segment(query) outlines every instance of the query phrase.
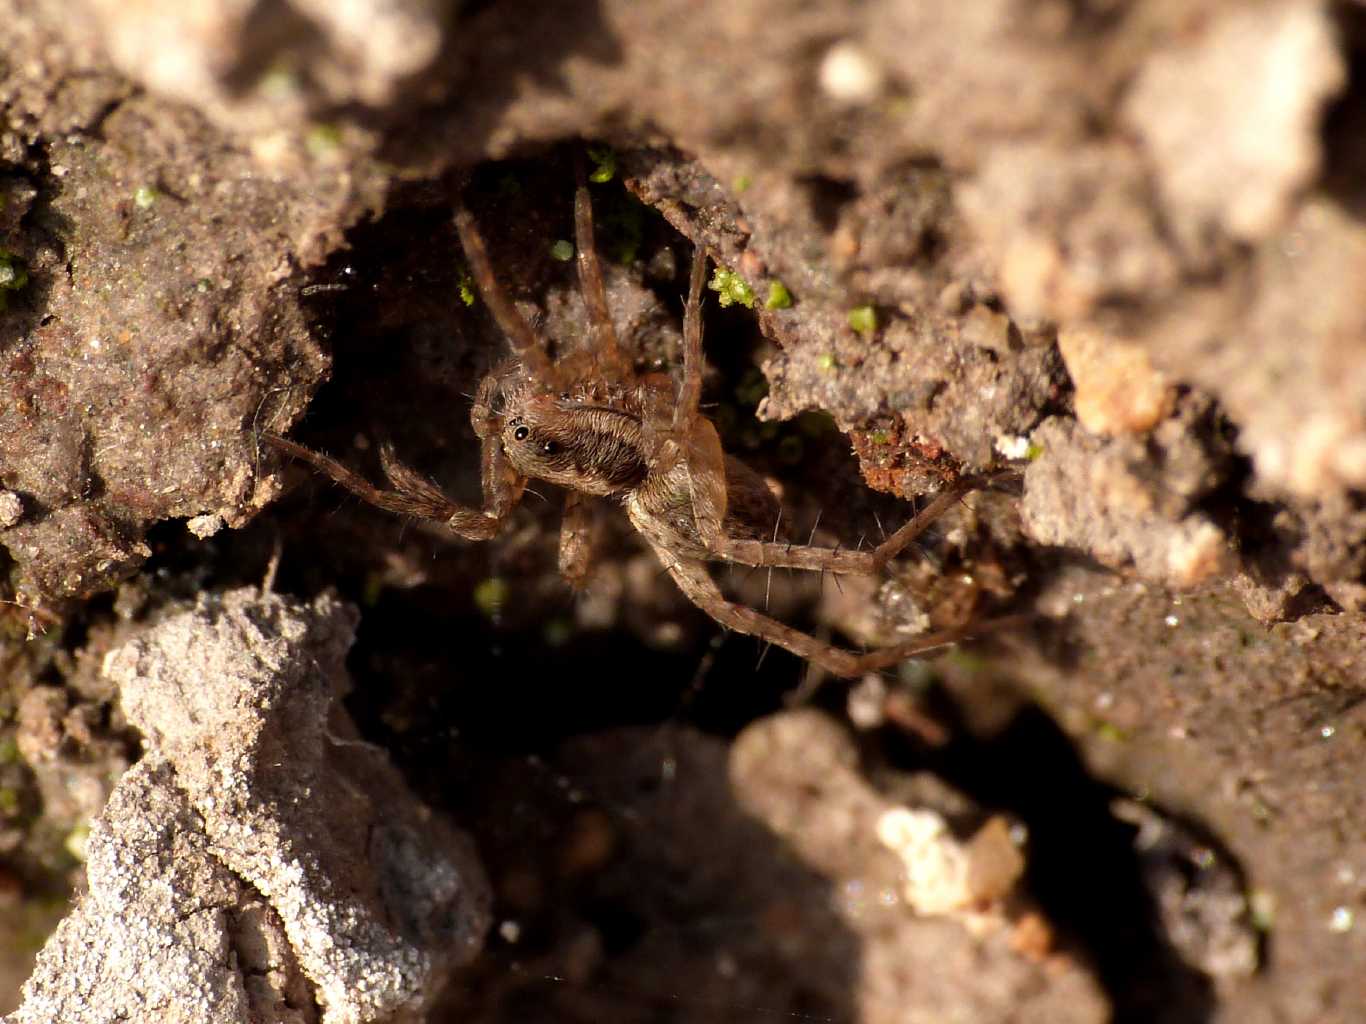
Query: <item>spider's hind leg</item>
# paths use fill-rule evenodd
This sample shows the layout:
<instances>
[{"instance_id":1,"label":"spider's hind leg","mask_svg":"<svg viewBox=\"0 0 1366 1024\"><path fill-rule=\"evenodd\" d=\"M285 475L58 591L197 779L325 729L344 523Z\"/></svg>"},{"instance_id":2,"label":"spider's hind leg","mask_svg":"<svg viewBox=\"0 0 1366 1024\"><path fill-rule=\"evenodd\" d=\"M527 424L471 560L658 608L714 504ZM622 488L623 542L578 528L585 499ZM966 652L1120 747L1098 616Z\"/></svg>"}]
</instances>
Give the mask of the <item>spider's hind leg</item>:
<instances>
[{"instance_id":1,"label":"spider's hind leg","mask_svg":"<svg viewBox=\"0 0 1366 1024\"><path fill-rule=\"evenodd\" d=\"M965 495L989 482L982 478L965 476L946 487L920 512L875 548L868 550L831 549L808 544L798 545L777 542L716 536L711 538L708 547L714 558L748 566L799 569L840 574L877 575L899 554Z\"/></svg>"},{"instance_id":2,"label":"spider's hind leg","mask_svg":"<svg viewBox=\"0 0 1366 1024\"><path fill-rule=\"evenodd\" d=\"M837 676L854 679L868 672L886 669L925 652L948 646L978 633L988 632L1025 621L1022 616L983 621L924 635L906 643L859 653L828 644L749 607L726 599L701 561L676 557L656 545L656 552L672 578L691 601L714 620L726 628L770 642Z\"/></svg>"}]
</instances>

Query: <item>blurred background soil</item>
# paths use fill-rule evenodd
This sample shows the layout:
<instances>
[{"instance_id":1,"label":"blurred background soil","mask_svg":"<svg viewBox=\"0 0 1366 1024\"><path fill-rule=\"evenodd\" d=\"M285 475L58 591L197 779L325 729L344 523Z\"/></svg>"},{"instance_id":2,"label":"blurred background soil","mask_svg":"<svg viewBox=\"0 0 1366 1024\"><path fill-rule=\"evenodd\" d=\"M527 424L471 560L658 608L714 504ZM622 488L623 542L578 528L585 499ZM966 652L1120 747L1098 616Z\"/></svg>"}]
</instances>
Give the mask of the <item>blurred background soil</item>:
<instances>
[{"instance_id":1,"label":"blurred background soil","mask_svg":"<svg viewBox=\"0 0 1366 1024\"><path fill-rule=\"evenodd\" d=\"M140 745L100 667L106 653L196 593L274 578L276 588L307 599L331 587L361 609L348 704L366 738L387 748L414 791L472 835L494 886L496 924L484 956L438 997L431 1020L836 1020L1344 1022L1366 1019L1366 40L1366 8L1347 0L978 0L972 4L519 0L203 3L0 0L0 632L0 1011L12 1010L34 954L82 884L83 834ZM705 403L727 446L780 487L794 536L853 546L907 520L918 497L970 470L1016 472L955 508L885 582L721 572L731 593L798 627L855 647L1002 612L1031 612L1026 625L852 686L721 629L683 599L617 510L601 507L593 577L575 593L555 573L559 494L529 494L496 541L474 546L368 508L262 447L262 431L284 432L373 476L381 440L465 501L480 491L468 397L505 348L464 266L449 214L462 195L487 238L497 276L559 350L588 343L572 258L574 157L586 152L612 315L640 370L676 370L685 275L694 244L706 245L722 271L707 298ZM917 918L876 883L885 851L822 847L867 796L936 809L963 838L999 814L1025 840L1025 877L989 934L953 918ZM825 758L857 781L842 790L781 773ZM827 723L788 742L797 706Z\"/></svg>"}]
</instances>

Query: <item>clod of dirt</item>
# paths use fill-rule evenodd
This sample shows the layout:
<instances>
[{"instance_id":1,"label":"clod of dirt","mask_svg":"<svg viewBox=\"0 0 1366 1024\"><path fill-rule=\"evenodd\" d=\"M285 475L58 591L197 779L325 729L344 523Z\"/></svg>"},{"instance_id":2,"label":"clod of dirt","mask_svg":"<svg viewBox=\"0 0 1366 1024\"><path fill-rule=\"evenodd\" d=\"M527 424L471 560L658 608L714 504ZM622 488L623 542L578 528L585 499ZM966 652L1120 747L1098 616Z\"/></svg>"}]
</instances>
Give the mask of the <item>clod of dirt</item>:
<instances>
[{"instance_id":1,"label":"clod of dirt","mask_svg":"<svg viewBox=\"0 0 1366 1024\"><path fill-rule=\"evenodd\" d=\"M1266 238L1283 222L1296 192L1313 179L1322 155L1317 124L1323 104L1343 86L1347 75L1327 9L1311 4L1271 4L1243 9L1233 8L1187 38L1151 55L1140 70L1124 105L1124 116L1140 136L1153 161L1161 196L1183 248L1197 255L1219 231L1246 242Z\"/></svg>"},{"instance_id":2,"label":"clod of dirt","mask_svg":"<svg viewBox=\"0 0 1366 1024\"><path fill-rule=\"evenodd\" d=\"M296 272L336 246L341 228L377 199L373 174L309 152L302 130L281 145L293 156L272 158L261 142L250 152L190 109L136 91L99 56L97 20L108 11L0 4L7 43L0 98L8 116L0 138L0 257L7 272L0 304L0 486L22 499L22 518L5 516L1 540L20 570L13 582L30 603L99 593L130 573L149 555L144 532L160 519L215 515L234 527L248 521L279 492L278 478L262 472L255 433L290 422L324 374L327 362L305 319ZM167 31L188 24L176 12L118 11L114 43L131 35L157 42L158 58L141 69L195 71L182 46L164 43Z\"/></svg>"},{"instance_id":3,"label":"clod of dirt","mask_svg":"<svg viewBox=\"0 0 1366 1024\"><path fill-rule=\"evenodd\" d=\"M234 876L213 850L197 813L176 783L174 767L152 754L124 776L90 834L87 867L90 891L60 925L39 956L37 970L24 987L21 1007L4 1020L9 1024L100 1021L239 1022L263 1019L299 1024L318 1020L277 916L244 881ZM233 952L256 945L274 949L275 954L254 965L247 959L234 966ZM253 978L247 974L253 965L261 969Z\"/></svg>"},{"instance_id":4,"label":"clod of dirt","mask_svg":"<svg viewBox=\"0 0 1366 1024\"><path fill-rule=\"evenodd\" d=\"M444 5L430 0L336 4L313 0L277 4L206 2L189 6L169 0L142 4L132 10L120 3L98 0L89 4L95 32L117 67L130 77L154 91L211 111L224 122L274 128L324 107L351 103L382 104L392 100L396 89L430 64L443 43Z\"/></svg>"},{"instance_id":5,"label":"clod of dirt","mask_svg":"<svg viewBox=\"0 0 1366 1024\"><path fill-rule=\"evenodd\" d=\"M1169 414L1173 405L1173 391L1167 378L1154 368L1147 350L1118 339L1108 338L1085 329L1059 331L1058 345L1075 388L1076 419L1090 432L1102 435L1148 432Z\"/></svg>"},{"instance_id":6,"label":"clod of dirt","mask_svg":"<svg viewBox=\"0 0 1366 1024\"><path fill-rule=\"evenodd\" d=\"M248 588L205 599L108 655L105 671L119 684L125 713L146 736L149 752L121 781L90 832L88 852L90 890L45 948L11 1024L55 1020L290 1021L359 1022L415 1012L445 972L476 955L489 922L487 883L468 843L414 800L382 752L356 740L349 720L335 703L346 686L343 662L357 619L353 610L327 595L306 606Z\"/></svg>"},{"instance_id":7,"label":"clod of dirt","mask_svg":"<svg viewBox=\"0 0 1366 1024\"><path fill-rule=\"evenodd\" d=\"M1026 470L1026 490L1022 510L1026 531L1040 543L1080 547L1114 568L1132 565L1142 576L1158 579L1178 588L1188 588L1212 578L1229 564L1229 537L1195 505L1213 479L1210 458L1193 446L1190 472L1179 478L1160 472L1148 447L1130 438L1101 439L1085 431L1073 421L1054 418L1045 422L1032 436L1040 453Z\"/></svg>"},{"instance_id":8,"label":"clod of dirt","mask_svg":"<svg viewBox=\"0 0 1366 1024\"><path fill-rule=\"evenodd\" d=\"M1052 957L1045 963L1020 951L1025 942L1011 922L1027 921L1032 932L1041 924L1035 913L1005 915L1003 903L1021 863L1001 854L1000 842L1010 843L991 822L968 844L959 844L932 811L900 807L873 789L857 770L857 755L849 735L818 711L782 713L755 723L738 737L730 758L730 776L739 803L790 843L801 859L834 882L846 897L838 904L844 921L862 940L864 973L858 992L860 1019L875 1024L915 1018L983 1021L1096 1022L1110 1019L1108 1002L1087 972L1069 959Z\"/></svg>"},{"instance_id":9,"label":"clod of dirt","mask_svg":"<svg viewBox=\"0 0 1366 1024\"><path fill-rule=\"evenodd\" d=\"M16 524L23 517L23 502L19 495L9 491L2 491L0 495L0 528L7 528Z\"/></svg>"}]
</instances>

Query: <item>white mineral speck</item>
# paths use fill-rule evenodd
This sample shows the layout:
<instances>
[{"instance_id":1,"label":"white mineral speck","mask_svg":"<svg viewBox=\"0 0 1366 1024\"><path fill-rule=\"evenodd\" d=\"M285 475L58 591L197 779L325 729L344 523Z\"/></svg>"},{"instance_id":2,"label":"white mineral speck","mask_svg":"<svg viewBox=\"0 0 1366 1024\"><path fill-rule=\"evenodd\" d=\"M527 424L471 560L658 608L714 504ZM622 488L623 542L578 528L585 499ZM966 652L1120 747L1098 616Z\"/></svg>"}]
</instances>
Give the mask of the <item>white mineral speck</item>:
<instances>
[{"instance_id":1,"label":"white mineral speck","mask_svg":"<svg viewBox=\"0 0 1366 1024\"><path fill-rule=\"evenodd\" d=\"M941 817L930 811L898 807L885 812L878 820L876 830L879 841L901 858L904 867L903 897L916 912L929 915L950 913L968 906L972 901L968 880L969 858L962 846L954 840Z\"/></svg>"},{"instance_id":2,"label":"white mineral speck","mask_svg":"<svg viewBox=\"0 0 1366 1024\"><path fill-rule=\"evenodd\" d=\"M220 531L225 524L222 516L216 513L208 513L188 519L186 525L190 533L200 539L207 539Z\"/></svg>"},{"instance_id":3,"label":"white mineral speck","mask_svg":"<svg viewBox=\"0 0 1366 1024\"><path fill-rule=\"evenodd\" d=\"M1006 435L1002 434L995 439L994 446L997 452L1007 459L1023 459L1027 457L1030 447L1029 438L1023 435Z\"/></svg>"},{"instance_id":4,"label":"white mineral speck","mask_svg":"<svg viewBox=\"0 0 1366 1024\"><path fill-rule=\"evenodd\" d=\"M873 56L860 46L852 42L846 41L835 44L828 50L820 65L819 78L821 87L831 98L840 102L853 104L866 103L876 99L882 92L885 82L884 72Z\"/></svg>"}]
</instances>

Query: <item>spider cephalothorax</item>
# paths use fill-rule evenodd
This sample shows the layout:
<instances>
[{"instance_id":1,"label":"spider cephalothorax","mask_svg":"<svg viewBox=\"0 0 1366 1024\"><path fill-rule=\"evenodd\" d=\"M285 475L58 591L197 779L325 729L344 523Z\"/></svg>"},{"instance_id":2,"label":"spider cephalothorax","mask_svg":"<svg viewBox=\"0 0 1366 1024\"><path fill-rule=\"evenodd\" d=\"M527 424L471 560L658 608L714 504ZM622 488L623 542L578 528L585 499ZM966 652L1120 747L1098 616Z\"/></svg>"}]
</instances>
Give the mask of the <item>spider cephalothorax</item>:
<instances>
[{"instance_id":1,"label":"spider cephalothorax","mask_svg":"<svg viewBox=\"0 0 1366 1024\"><path fill-rule=\"evenodd\" d=\"M751 608L728 601L710 577L708 561L846 573L876 573L976 482L965 478L949 486L915 517L874 550L853 552L778 541L779 505L761 476L723 451L715 427L698 411L703 370L700 309L707 254L699 247L692 263L683 327L683 377L677 386L662 374L638 375L618 344L594 247L589 193L581 172L574 200L579 278L589 316L591 347L552 361L542 341L514 307L494 278L484 244L469 211L459 208L454 218L478 291L510 343L512 357L482 381L470 415L482 449L482 508L463 506L446 496L436 484L400 463L386 445L380 452L390 487L383 490L334 460L277 436L268 439L278 448L304 460L377 507L442 523L460 537L480 541L494 536L532 478L556 484L567 490L560 549L560 570L574 583L587 573L583 494L616 498L683 593L715 620L728 628L768 640L841 677L889 666L967 635L968 629L949 630L895 646L861 654L831 646Z\"/></svg>"},{"instance_id":2,"label":"spider cephalothorax","mask_svg":"<svg viewBox=\"0 0 1366 1024\"><path fill-rule=\"evenodd\" d=\"M524 378L505 391L500 439L509 461L523 475L589 494L605 496L617 495L641 485L649 471L653 447L643 425L648 395L633 394L630 389L595 389L581 386L558 394L547 390Z\"/></svg>"}]
</instances>

